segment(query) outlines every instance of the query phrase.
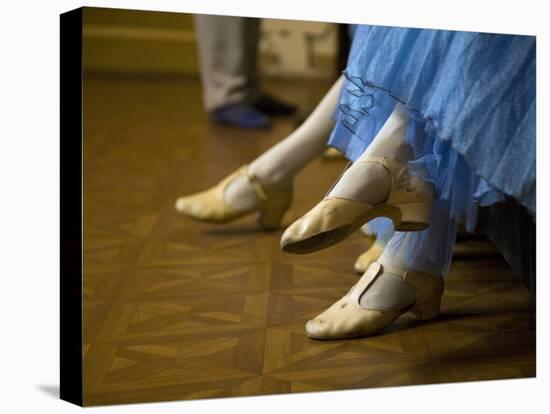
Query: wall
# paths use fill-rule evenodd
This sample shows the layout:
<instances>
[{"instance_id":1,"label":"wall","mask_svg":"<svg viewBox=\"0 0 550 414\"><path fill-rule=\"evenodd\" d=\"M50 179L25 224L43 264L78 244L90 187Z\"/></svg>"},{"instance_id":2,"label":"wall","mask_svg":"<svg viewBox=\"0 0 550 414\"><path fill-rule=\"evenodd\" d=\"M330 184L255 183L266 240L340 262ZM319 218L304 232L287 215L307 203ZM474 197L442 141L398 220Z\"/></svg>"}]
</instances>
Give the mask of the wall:
<instances>
[{"instance_id":1,"label":"wall","mask_svg":"<svg viewBox=\"0 0 550 414\"><path fill-rule=\"evenodd\" d=\"M84 66L87 71L113 73L198 75L198 63L192 14L96 8L84 8ZM259 51L259 70L263 75L272 76L327 78L333 77L336 69L337 51L337 25L328 23L265 19L262 21Z\"/></svg>"}]
</instances>

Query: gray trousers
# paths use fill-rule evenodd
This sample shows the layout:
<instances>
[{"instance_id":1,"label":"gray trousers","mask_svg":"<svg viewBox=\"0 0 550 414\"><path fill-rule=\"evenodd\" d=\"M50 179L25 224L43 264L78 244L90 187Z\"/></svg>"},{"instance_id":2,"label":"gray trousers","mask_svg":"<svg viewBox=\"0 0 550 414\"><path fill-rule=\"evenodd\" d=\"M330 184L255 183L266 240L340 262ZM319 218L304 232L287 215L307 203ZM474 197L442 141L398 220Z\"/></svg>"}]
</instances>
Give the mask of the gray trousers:
<instances>
[{"instance_id":1,"label":"gray trousers","mask_svg":"<svg viewBox=\"0 0 550 414\"><path fill-rule=\"evenodd\" d=\"M228 104L239 102L248 102L258 98L259 93L257 84L256 63L259 32L259 19L242 17L206 15L194 15L194 21L198 42L200 72L203 89L203 102L206 110L210 111Z\"/></svg>"}]
</instances>

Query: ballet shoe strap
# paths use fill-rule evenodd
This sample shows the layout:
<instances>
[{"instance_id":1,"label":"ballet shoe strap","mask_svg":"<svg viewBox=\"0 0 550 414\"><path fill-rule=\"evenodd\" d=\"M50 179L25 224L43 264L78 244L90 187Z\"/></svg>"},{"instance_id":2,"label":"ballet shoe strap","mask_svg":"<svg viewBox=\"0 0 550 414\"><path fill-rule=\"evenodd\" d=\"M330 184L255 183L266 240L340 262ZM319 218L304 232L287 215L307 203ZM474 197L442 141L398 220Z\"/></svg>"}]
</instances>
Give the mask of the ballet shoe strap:
<instances>
[{"instance_id":1,"label":"ballet shoe strap","mask_svg":"<svg viewBox=\"0 0 550 414\"><path fill-rule=\"evenodd\" d=\"M355 162L359 164L366 163L373 163L382 165L387 168L390 172L394 172L392 175L401 171L407 166L407 165L386 156L380 157L371 156L373 157L367 157Z\"/></svg>"},{"instance_id":2,"label":"ballet shoe strap","mask_svg":"<svg viewBox=\"0 0 550 414\"><path fill-rule=\"evenodd\" d=\"M352 165L357 164L365 164L367 163L381 165L387 170L390 175L392 180L391 187L389 187L393 189L396 174L401 175L403 171L405 171L404 165L392 159L385 156L383 157L376 157L367 157L363 159L353 162L350 161L341 172L339 176L333 183L325 194L325 198L327 198L346 172ZM350 199L353 200L353 198L341 197L340 198Z\"/></svg>"},{"instance_id":3,"label":"ballet shoe strap","mask_svg":"<svg viewBox=\"0 0 550 414\"><path fill-rule=\"evenodd\" d=\"M405 281L409 281L413 279L422 278L427 279L425 278L430 278L438 281L441 277L427 273L408 270L407 271L400 269L388 266L383 266L383 271L401 277Z\"/></svg>"},{"instance_id":4,"label":"ballet shoe strap","mask_svg":"<svg viewBox=\"0 0 550 414\"><path fill-rule=\"evenodd\" d=\"M426 181L420 176L424 173L418 173L423 169L416 169L417 173L412 174L407 163L403 163L385 156L383 157L366 157L356 163L369 163L381 165L386 168L391 177L391 191L386 202L390 204L425 202L431 202L433 198L433 185Z\"/></svg>"},{"instance_id":5,"label":"ballet shoe strap","mask_svg":"<svg viewBox=\"0 0 550 414\"><path fill-rule=\"evenodd\" d=\"M256 194L260 200L264 201L264 202L268 200L267 194L263 186L257 177L254 173L250 172L247 165L246 165L242 167L243 169L243 173L247 178L249 182L252 186Z\"/></svg>"},{"instance_id":6,"label":"ballet shoe strap","mask_svg":"<svg viewBox=\"0 0 550 414\"><path fill-rule=\"evenodd\" d=\"M429 296L435 292L443 292L444 288L444 284L443 277L427 273L412 271L405 271L392 267L384 266L383 271L398 276L405 282L414 287L417 292L417 301L423 301L425 296Z\"/></svg>"},{"instance_id":7,"label":"ballet shoe strap","mask_svg":"<svg viewBox=\"0 0 550 414\"><path fill-rule=\"evenodd\" d=\"M385 272L398 276L402 279L405 280L408 272L400 269L388 266L383 266L383 268L384 272Z\"/></svg>"},{"instance_id":8,"label":"ballet shoe strap","mask_svg":"<svg viewBox=\"0 0 550 414\"><path fill-rule=\"evenodd\" d=\"M361 278L354 287L350 290L349 295L351 299L358 302L360 298L363 294L372 284L379 276L386 272L399 277L405 282L406 282L408 274L419 274L416 272L411 272L387 266L384 266L377 262L373 262L368 268Z\"/></svg>"},{"instance_id":9,"label":"ballet shoe strap","mask_svg":"<svg viewBox=\"0 0 550 414\"><path fill-rule=\"evenodd\" d=\"M385 165L389 159L390 161L392 160L385 156L384 157L380 157L370 156L372 157L367 157L363 159L356 161L357 164L366 163L376 163Z\"/></svg>"},{"instance_id":10,"label":"ballet shoe strap","mask_svg":"<svg viewBox=\"0 0 550 414\"><path fill-rule=\"evenodd\" d=\"M376 279L382 273L382 265L377 262L373 262L354 287L350 290L349 295L350 299L358 304L361 296Z\"/></svg>"},{"instance_id":11,"label":"ballet shoe strap","mask_svg":"<svg viewBox=\"0 0 550 414\"><path fill-rule=\"evenodd\" d=\"M359 306L361 298L378 277L386 273L396 276L414 289L415 295L415 302L423 303L433 297L440 296L444 288L443 279L437 276L413 271L406 271L388 266L384 266L377 262L373 262L355 286L350 291L347 295L350 299ZM397 310L390 307L384 310ZM384 307L379 306L375 309L384 309Z\"/></svg>"}]
</instances>

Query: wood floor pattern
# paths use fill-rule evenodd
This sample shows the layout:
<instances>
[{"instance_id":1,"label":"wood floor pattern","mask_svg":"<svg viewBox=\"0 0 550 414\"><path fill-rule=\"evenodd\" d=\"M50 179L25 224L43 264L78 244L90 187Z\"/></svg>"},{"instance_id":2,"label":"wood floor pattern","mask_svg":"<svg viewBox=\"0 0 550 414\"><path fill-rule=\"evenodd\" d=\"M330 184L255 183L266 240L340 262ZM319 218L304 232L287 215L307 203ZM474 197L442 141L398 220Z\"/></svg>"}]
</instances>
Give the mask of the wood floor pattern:
<instances>
[{"instance_id":1,"label":"wood floor pattern","mask_svg":"<svg viewBox=\"0 0 550 414\"><path fill-rule=\"evenodd\" d=\"M357 279L351 264L364 248L364 239L358 234L332 248L309 255L295 256L282 253L279 247L281 231L259 232L252 216L222 227L194 222L176 214L172 206L178 195L205 189L285 136L295 127L293 120L276 120L273 129L262 133L209 126L200 107L200 86L195 79L131 79L88 76L85 83L84 247L85 251L84 316L84 404L95 405L347 389L527 377L535 376L535 321L528 302L528 294L488 244L462 245L448 277L441 318L420 325L406 314L382 334L375 337L342 341L317 341L306 338L303 324L342 296ZM298 176L293 206L284 220L288 224L303 214L320 199L346 163L342 160L318 159ZM328 86L321 82L278 83L268 84L269 89L310 109Z\"/></svg>"}]
</instances>

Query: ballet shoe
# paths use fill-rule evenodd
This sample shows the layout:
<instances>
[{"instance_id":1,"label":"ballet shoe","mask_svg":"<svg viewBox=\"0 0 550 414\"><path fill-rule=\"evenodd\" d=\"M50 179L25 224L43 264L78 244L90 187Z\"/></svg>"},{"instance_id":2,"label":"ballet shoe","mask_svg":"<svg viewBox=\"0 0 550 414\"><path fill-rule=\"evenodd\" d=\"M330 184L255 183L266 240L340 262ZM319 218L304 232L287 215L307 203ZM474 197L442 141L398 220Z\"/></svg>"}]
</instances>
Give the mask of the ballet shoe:
<instances>
[{"instance_id":1,"label":"ballet shoe","mask_svg":"<svg viewBox=\"0 0 550 414\"><path fill-rule=\"evenodd\" d=\"M382 165L389 173L391 177L391 185L387 198L383 203L371 204L346 198L327 195L310 211L287 228L281 239L281 247L283 251L296 254L305 254L326 248L346 238L362 225L375 218L383 216L392 219L395 231L419 231L428 228L430 211L434 196L433 186L410 174L406 165L388 158L371 157L357 162L362 163L372 163Z\"/></svg>"},{"instance_id":2,"label":"ballet shoe","mask_svg":"<svg viewBox=\"0 0 550 414\"><path fill-rule=\"evenodd\" d=\"M210 189L193 195L178 198L175 205L177 211L195 220L210 223L227 223L252 213L256 211L258 225L262 228L268 230L275 229L279 227L283 217L291 202L292 196L292 185L284 188L276 188L262 184L254 174L249 171L246 164L225 178L216 185ZM246 177L253 188L260 202L260 206L249 210L237 210L224 200L224 192L230 183L241 176Z\"/></svg>"},{"instance_id":3,"label":"ballet shoe","mask_svg":"<svg viewBox=\"0 0 550 414\"><path fill-rule=\"evenodd\" d=\"M333 147L329 147L323 152L322 157L326 159L345 159L344 154L335 148Z\"/></svg>"},{"instance_id":4,"label":"ballet shoe","mask_svg":"<svg viewBox=\"0 0 550 414\"><path fill-rule=\"evenodd\" d=\"M358 282L345 296L313 319L307 322L305 326L307 334L310 338L323 340L351 338L369 336L379 332L388 326L401 315L409 311L421 320L428 320L439 316L442 295L444 288L443 278L425 273L403 271L383 266L377 262L373 262ZM360 305L361 297L374 287L373 283L383 275L394 278L393 283L397 283L398 289L402 289L404 293L391 298L382 291L372 292L368 300L372 297L371 303L366 307Z\"/></svg>"},{"instance_id":5,"label":"ballet shoe","mask_svg":"<svg viewBox=\"0 0 550 414\"><path fill-rule=\"evenodd\" d=\"M355 272L362 275L368 268L370 264L378 260L378 259L384 250L385 247L379 243L373 242L371 246L357 258L353 268Z\"/></svg>"}]
</instances>

